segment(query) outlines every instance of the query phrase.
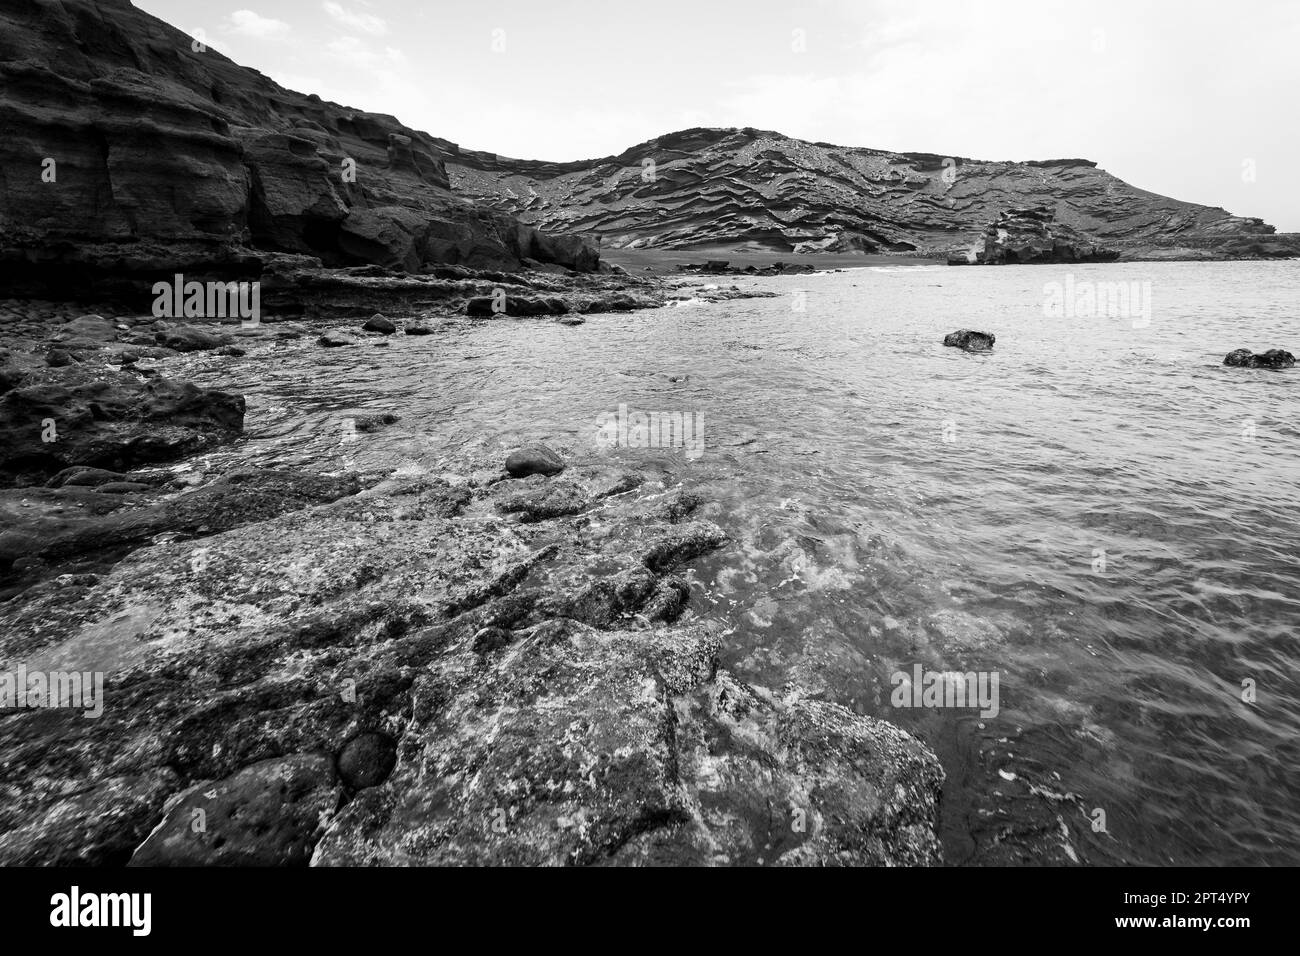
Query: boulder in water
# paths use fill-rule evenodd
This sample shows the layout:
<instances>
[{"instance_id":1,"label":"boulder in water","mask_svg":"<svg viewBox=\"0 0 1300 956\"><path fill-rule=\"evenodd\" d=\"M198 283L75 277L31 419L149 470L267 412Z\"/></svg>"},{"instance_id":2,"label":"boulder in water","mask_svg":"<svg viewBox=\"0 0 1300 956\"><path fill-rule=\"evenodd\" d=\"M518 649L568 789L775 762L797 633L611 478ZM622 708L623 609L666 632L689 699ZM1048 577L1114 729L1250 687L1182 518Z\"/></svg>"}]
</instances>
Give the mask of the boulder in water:
<instances>
[{"instance_id":1,"label":"boulder in water","mask_svg":"<svg viewBox=\"0 0 1300 956\"><path fill-rule=\"evenodd\" d=\"M395 332L396 328L395 324L380 313L375 313L363 326L363 331L374 332L385 334L391 334Z\"/></svg>"},{"instance_id":2,"label":"boulder in water","mask_svg":"<svg viewBox=\"0 0 1300 956\"><path fill-rule=\"evenodd\" d=\"M1293 367L1296 363L1296 357L1288 351L1277 349L1272 349L1260 354L1253 353L1248 349L1243 349L1232 350L1224 359L1224 365L1249 368L1257 368L1280 369Z\"/></svg>"},{"instance_id":3,"label":"boulder in water","mask_svg":"<svg viewBox=\"0 0 1300 956\"><path fill-rule=\"evenodd\" d=\"M339 347L355 345L357 340L343 333L331 331L327 331L321 335L317 341L317 344L323 347Z\"/></svg>"},{"instance_id":4,"label":"boulder in water","mask_svg":"<svg viewBox=\"0 0 1300 956\"><path fill-rule=\"evenodd\" d=\"M565 467L563 460L556 452L544 445L532 445L517 450L508 456L504 467L512 478L523 478L533 474L552 475L562 472Z\"/></svg>"},{"instance_id":5,"label":"boulder in water","mask_svg":"<svg viewBox=\"0 0 1300 956\"><path fill-rule=\"evenodd\" d=\"M987 351L993 348L995 341L995 336L990 333L967 330L960 330L946 335L943 343L945 346L961 348L968 351Z\"/></svg>"}]
</instances>

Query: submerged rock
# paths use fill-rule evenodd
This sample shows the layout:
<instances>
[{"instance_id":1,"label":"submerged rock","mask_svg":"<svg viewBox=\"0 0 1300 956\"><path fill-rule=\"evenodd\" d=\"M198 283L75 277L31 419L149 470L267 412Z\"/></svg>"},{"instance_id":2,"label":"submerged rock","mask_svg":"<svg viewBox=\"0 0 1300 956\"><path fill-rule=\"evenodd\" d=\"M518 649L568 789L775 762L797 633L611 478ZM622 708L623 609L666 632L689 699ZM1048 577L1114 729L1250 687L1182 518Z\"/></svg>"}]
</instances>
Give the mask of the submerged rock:
<instances>
[{"instance_id":1,"label":"submerged rock","mask_svg":"<svg viewBox=\"0 0 1300 956\"><path fill-rule=\"evenodd\" d=\"M565 468L563 459L556 452L544 445L532 445L518 449L509 455L505 463L506 472L513 478L523 478L533 474L548 475L560 474Z\"/></svg>"},{"instance_id":2,"label":"submerged rock","mask_svg":"<svg viewBox=\"0 0 1300 956\"><path fill-rule=\"evenodd\" d=\"M968 351L986 351L993 348L995 341L995 336L989 333L967 330L960 330L947 335L942 343L946 346L961 348Z\"/></svg>"},{"instance_id":3,"label":"submerged rock","mask_svg":"<svg viewBox=\"0 0 1300 956\"><path fill-rule=\"evenodd\" d=\"M203 536L356 493L361 488L356 476L320 476L288 471L246 469L233 471L208 485L173 496L156 504L124 509L120 498L102 493L116 484L118 492L150 490L144 483L98 480L112 473L89 469L63 478L66 484L55 488L28 488L0 491L0 516L5 520L0 533L0 580L18 559L34 557L54 561L136 543L165 532Z\"/></svg>"},{"instance_id":4,"label":"submerged rock","mask_svg":"<svg viewBox=\"0 0 1300 956\"><path fill-rule=\"evenodd\" d=\"M503 514L517 514L524 522L536 522L562 516L578 514L588 507L590 500L578 485L565 481L543 481L540 476L534 476L521 484L527 487L509 490L495 501L496 510ZM534 485L533 478L538 481Z\"/></svg>"},{"instance_id":5,"label":"submerged rock","mask_svg":"<svg viewBox=\"0 0 1300 956\"><path fill-rule=\"evenodd\" d=\"M1279 369L1295 367L1296 362L1295 356L1288 351L1277 349L1272 349L1260 354L1253 353L1248 349L1237 349L1227 355L1224 360L1224 365L1237 367Z\"/></svg>"},{"instance_id":6,"label":"submerged rock","mask_svg":"<svg viewBox=\"0 0 1300 956\"><path fill-rule=\"evenodd\" d=\"M333 331L327 331L320 336L317 341L318 345L328 348L349 346L357 344L357 340L353 337L344 333Z\"/></svg>"},{"instance_id":7,"label":"submerged rock","mask_svg":"<svg viewBox=\"0 0 1300 956\"><path fill-rule=\"evenodd\" d=\"M706 521L694 521L688 524L679 525L658 537L642 555L643 564L652 570L660 571L720 547L727 539L726 534L714 524Z\"/></svg>"},{"instance_id":8,"label":"submerged rock","mask_svg":"<svg viewBox=\"0 0 1300 956\"><path fill-rule=\"evenodd\" d=\"M156 333L155 340L160 346L180 352L188 352L212 350L232 344L228 335L214 333L191 326L170 326Z\"/></svg>"}]
</instances>

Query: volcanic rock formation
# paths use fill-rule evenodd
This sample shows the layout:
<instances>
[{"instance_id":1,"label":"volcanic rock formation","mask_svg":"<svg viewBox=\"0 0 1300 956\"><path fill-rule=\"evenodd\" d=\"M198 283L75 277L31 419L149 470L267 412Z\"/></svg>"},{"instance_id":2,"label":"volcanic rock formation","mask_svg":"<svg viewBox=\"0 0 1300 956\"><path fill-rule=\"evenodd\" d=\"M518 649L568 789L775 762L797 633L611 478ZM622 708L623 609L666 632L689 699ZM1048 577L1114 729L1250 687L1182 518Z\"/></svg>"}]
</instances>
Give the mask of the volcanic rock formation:
<instances>
[{"instance_id":1,"label":"volcanic rock formation","mask_svg":"<svg viewBox=\"0 0 1300 956\"><path fill-rule=\"evenodd\" d=\"M132 286L179 271L208 277L259 276L265 251L307 254L333 266L368 263L411 272L433 262L515 270L530 259L589 272L598 265L599 251L581 237L546 235L508 214L452 196L439 144L389 116L355 110L290 91L121 0L8 0L0 12L0 276L13 290L76 292L68 283L102 286L105 278Z\"/></svg>"},{"instance_id":2,"label":"volcanic rock formation","mask_svg":"<svg viewBox=\"0 0 1300 956\"><path fill-rule=\"evenodd\" d=\"M965 254L993 222L1013 210L1044 208L1053 218L1053 230L1079 244L1115 249L1129 256L1193 250L1208 257L1300 255L1298 237L1281 236L1259 219L1236 217L1226 211L1167 198L1130 186L1084 159L998 162L812 143L761 129L695 129L664 135L614 156L567 163L523 161L467 150L437 140L453 189L513 213L541 228L598 234L606 247L620 248L748 245L752 248L792 252L915 252L932 255Z\"/></svg>"}]
</instances>

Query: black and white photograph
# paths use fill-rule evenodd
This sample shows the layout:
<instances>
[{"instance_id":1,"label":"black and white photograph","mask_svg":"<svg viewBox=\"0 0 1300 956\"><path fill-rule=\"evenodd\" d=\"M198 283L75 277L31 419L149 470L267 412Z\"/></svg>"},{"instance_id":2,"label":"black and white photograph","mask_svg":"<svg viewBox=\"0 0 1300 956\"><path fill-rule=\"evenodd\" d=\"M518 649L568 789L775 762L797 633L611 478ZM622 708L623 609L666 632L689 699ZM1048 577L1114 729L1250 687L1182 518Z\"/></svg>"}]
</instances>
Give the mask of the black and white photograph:
<instances>
[{"instance_id":1,"label":"black and white photograph","mask_svg":"<svg viewBox=\"0 0 1300 956\"><path fill-rule=\"evenodd\" d=\"M201 885L217 910L309 893L320 916L350 892L411 892L453 869L487 894L562 892L543 868L633 867L735 873L691 878L710 890L813 886L737 870L835 868L816 883L935 917L933 898L988 892L951 905L1103 936L1248 943L1266 872L1300 865L1300 130L1295 103L1300 7L1294 0L637 0L0 0L0 888L3 918L86 941L166 936Z\"/></svg>"}]
</instances>

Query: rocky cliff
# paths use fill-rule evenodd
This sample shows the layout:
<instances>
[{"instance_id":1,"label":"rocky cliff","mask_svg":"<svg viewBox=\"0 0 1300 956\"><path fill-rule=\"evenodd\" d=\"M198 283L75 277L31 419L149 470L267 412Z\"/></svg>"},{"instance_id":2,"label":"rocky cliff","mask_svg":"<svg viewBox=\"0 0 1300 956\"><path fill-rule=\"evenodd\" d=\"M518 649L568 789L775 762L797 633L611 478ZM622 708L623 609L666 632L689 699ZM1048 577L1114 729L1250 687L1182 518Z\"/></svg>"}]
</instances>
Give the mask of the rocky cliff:
<instances>
[{"instance_id":1,"label":"rocky cliff","mask_svg":"<svg viewBox=\"0 0 1300 956\"><path fill-rule=\"evenodd\" d=\"M1279 237L1272 226L1217 209L1167 198L1130 186L1084 159L1000 162L809 143L773 132L749 129L692 129L663 136L611 157L570 163L548 163L507 159L438 142L453 188L543 228L596 233L609 248L737 245L791 252L915 252L934 255L964 253L981 242L987 226L1013 210L1041 209L1054 219L1055 230L1080 242L1121 250L1128 257L1162 249L1194 248L1221 255L1298 255L1296 237Z\"/></svg>"},{"instance_id":2,"label":"rocky cliff","mask_svg":"<svg viewBox=\"0 0 1300 956\"><path fill-rule=\"evenodd\" d=\"M453 196L439 146L428 134L407 128L393 117L354 110L284 89L254 70L245 68L122 0L6 0L0 11L0 278L14 291L74 291L69 283L134 282L178 270L219 275L256 275L264 252L307 254L333 266L370 263L413 272L431 263L514 269L532 260L588 271L598 264L597 248L576 236L548 235L509 214Z\"/></svg>"}]
</instances>

